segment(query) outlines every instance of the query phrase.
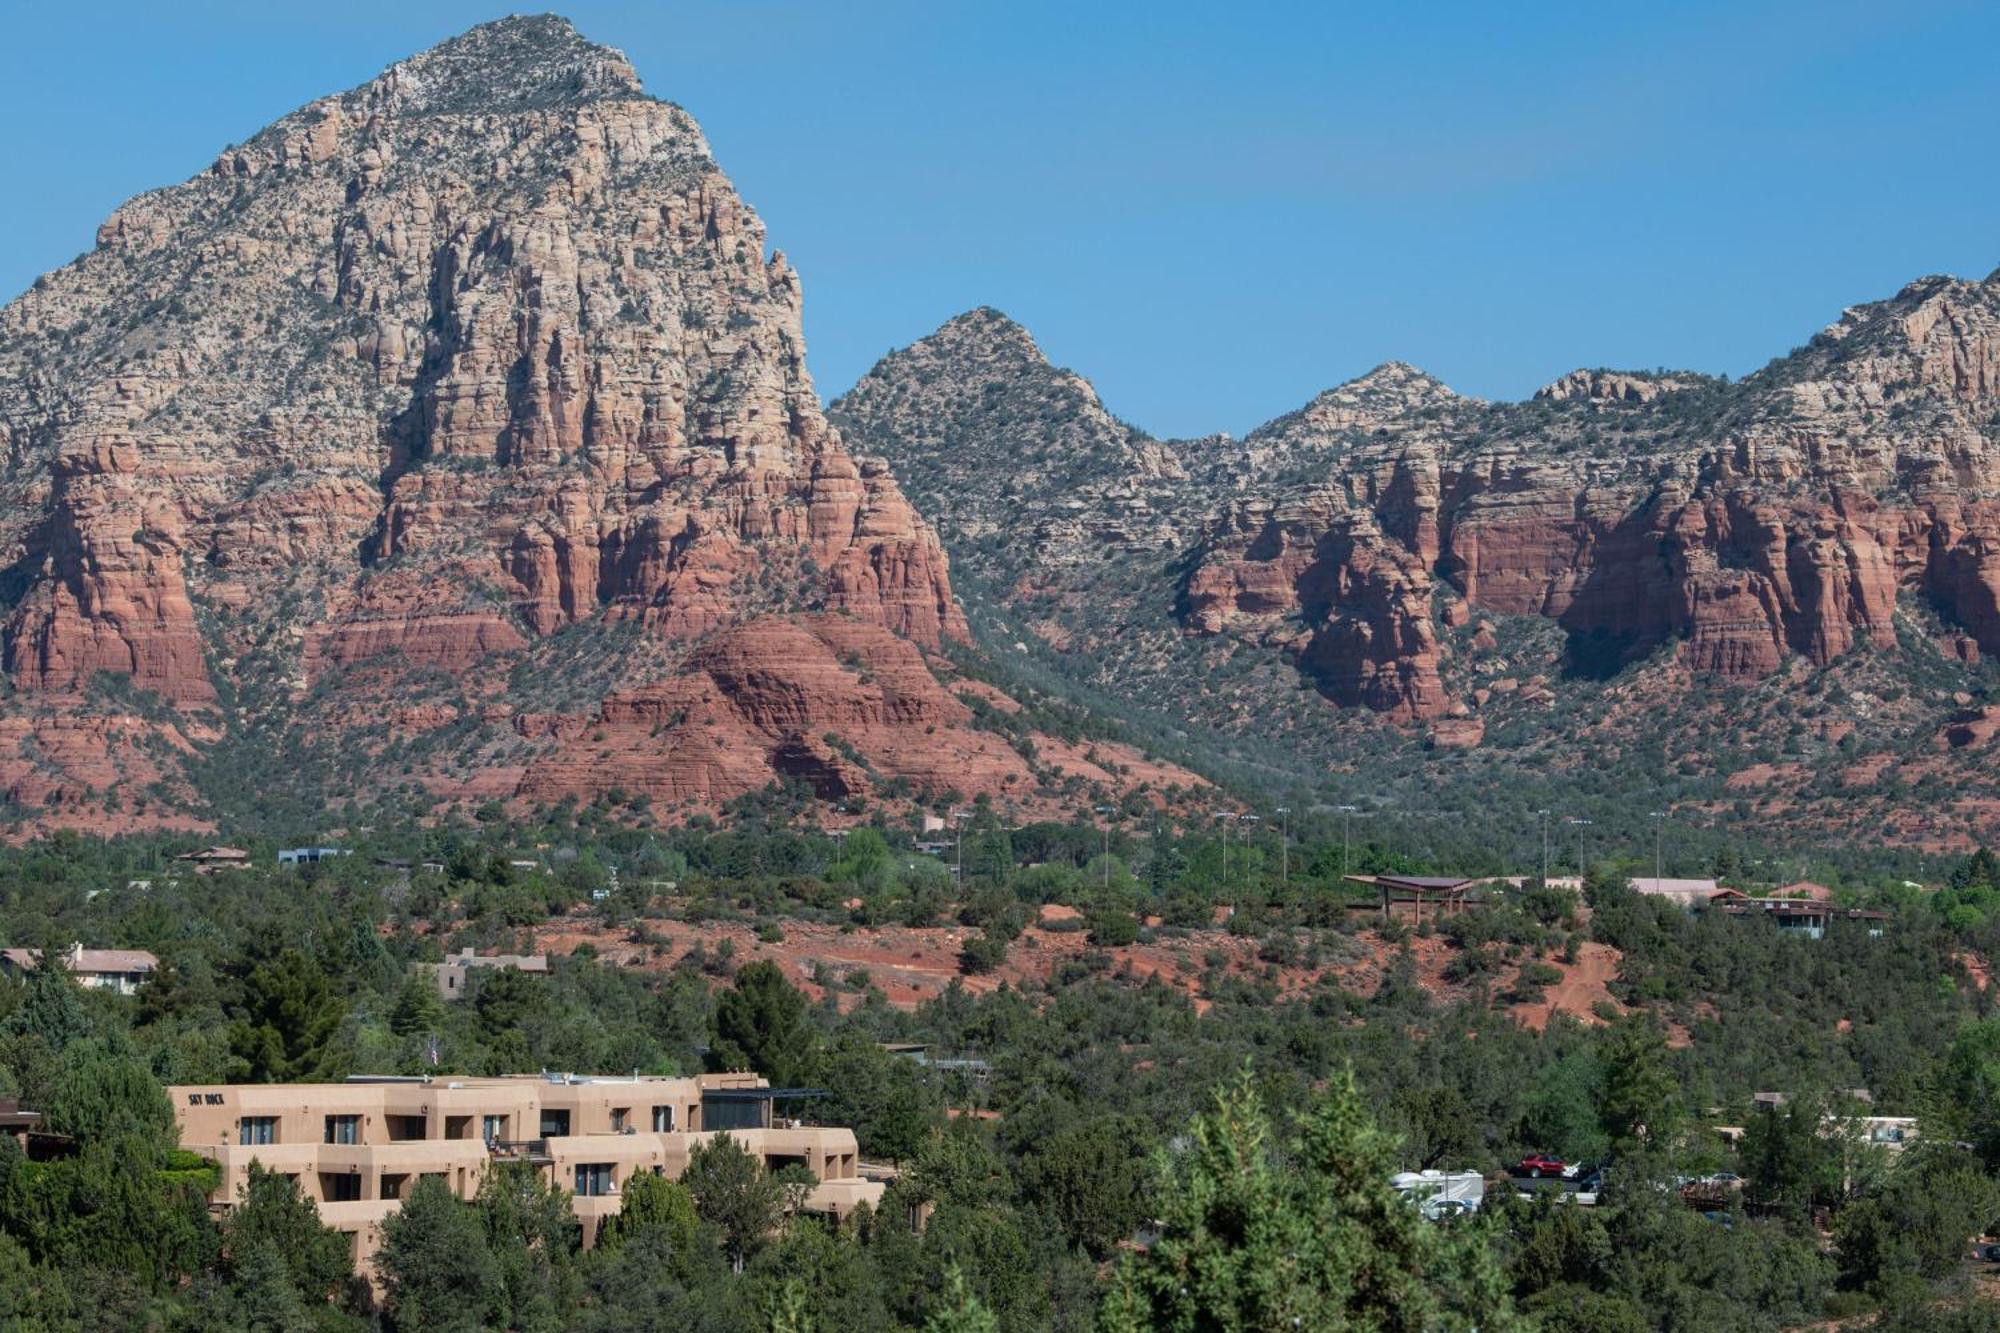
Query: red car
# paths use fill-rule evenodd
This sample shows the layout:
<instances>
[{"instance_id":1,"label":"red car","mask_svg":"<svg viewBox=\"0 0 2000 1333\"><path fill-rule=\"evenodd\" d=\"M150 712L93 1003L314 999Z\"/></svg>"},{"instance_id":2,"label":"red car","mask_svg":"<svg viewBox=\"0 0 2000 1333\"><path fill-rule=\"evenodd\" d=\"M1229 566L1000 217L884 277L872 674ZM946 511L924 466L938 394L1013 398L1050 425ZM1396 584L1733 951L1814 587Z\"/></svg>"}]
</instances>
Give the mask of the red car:
<instances>
[{"instance_id":1,"label":"red car","mask_svg":"<svg viewBox=\"0 0 2000 1333\"><path fill-rule=\"evenodd\" d=\"M1544 1154L1536 1154L1523 1158L1516 1168L1517 1174L1538 1178L1545 1175L1558 1176L1563 1174L1566 1164L1562 1159Z\"/></svg>"}]
</instances>

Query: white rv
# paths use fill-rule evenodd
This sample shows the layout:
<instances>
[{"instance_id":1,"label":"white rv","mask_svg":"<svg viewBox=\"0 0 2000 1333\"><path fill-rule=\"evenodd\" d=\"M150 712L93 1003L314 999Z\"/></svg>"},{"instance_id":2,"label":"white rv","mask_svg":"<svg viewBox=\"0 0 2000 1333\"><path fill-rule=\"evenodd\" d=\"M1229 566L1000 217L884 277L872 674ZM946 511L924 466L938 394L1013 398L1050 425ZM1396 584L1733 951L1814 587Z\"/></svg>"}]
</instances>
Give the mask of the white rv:
<instances>
[{"instance_id":1,"label":"white rv","mask_svg":"<svg viewBox=\"0 0 2000 1333\"><path fill-rule=\"evenodd\" d=\"M1415 1203L1424 1217L1434 1221L1450 1216L1478 1211L1484 1199L1485 1179L1478 1171L1451 1171L1427 1170L1419 1172L1402 1172L1391 1177L1391 1185Z\"/></svg>"}]
</instances>

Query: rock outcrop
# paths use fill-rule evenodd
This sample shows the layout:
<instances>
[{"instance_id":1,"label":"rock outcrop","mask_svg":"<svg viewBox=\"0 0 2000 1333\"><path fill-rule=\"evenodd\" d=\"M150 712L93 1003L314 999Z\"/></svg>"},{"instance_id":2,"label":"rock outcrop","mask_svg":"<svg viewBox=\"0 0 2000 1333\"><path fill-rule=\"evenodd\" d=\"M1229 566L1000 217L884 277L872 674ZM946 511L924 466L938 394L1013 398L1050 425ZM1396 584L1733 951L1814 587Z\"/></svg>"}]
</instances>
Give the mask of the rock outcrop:
<instances>
[{"instance_id":1,"label":"rock outcrop","mask_svg":"<svg viewBox=\"0 0 2000 1333\"><path fill-rule=\"evenodd\" d=\"M904 666L968 633L940 544L880 460L853 455L822 413L805 361L799 279L722 173L689 115L645 94L629 62L552 17L492 22L292 114L223 154L197 179L134 198L102 225L95 248L0 311L0 550L4 661L20 709L101 712L100 682L120 680L226 736L245 715L278 716L370 662L504 697L509 672L576 627L629 626L653 647L634 661L650 676L698 643L732 643L731 627L795 613L842 613L906 646ZM797 720L807 748L829 727ZM370 688L398 691L393 672L376 672Z\"/></svg>"},{"instance_id":2,"label":"rock outcrop","mask_svg":"<svg viewBox=\"0 0 2000 1333\"><path fill-rule=\"evenodd\" d=\"M1476 612L1549 618L1563 630L1569 673L1603 677L1670 644L1691 670L1738 683L1768 675L1795 656L1824 667L1861 645L1893 646L1900 604L1914 597L1949 622L1947 651L1962 660L2000 645L2000 283L1924 278L1886 302L1854 308L1805 347L1738 384L1687 373L1575 371L1519 405L1464 399L1413 367L1391 362L1234 441L1150 442L1124 427L1117 450L1098 449L1096 489L1038 484L1041 473L1012 466L1017 448L1032 456L1073 426L1017 446L1012 431L978 435L973 407L1057 375L1097 412L1095 395L1024 357L996 358L965 346L968 330L1019 347L1025 335L972 316L884 362L836 407L850 429L918 478L920 501L945 506L983 497L981 476L1006 479L1006 503L956 513L945 529L969 578L997 572L1031 625L1053 626L1064 603L1084 604L1059 646L1076 656L1093 607L1111 606L1121 635L1144 624L1138 606L1170 607L1183 631L1279 649L1326 698L1408 720L1439 717L1456 705L1446 685L1449 631ZM1124 585L1108 593L1074 579L1028 587L1015 572L1035 559L1012 516L1061 505L1079 534L1115 521L1105 495L1144 487L1150 512L1163 516L1159 562L1124 568ZM917 403L937 417L973 420L948 442L908 430L894 407ZM1157 644L1145 654L1153 670L1184 670ZM1135 461L1164 451L1176 467L1146 471Z\"/></svg>"}]
</instances>

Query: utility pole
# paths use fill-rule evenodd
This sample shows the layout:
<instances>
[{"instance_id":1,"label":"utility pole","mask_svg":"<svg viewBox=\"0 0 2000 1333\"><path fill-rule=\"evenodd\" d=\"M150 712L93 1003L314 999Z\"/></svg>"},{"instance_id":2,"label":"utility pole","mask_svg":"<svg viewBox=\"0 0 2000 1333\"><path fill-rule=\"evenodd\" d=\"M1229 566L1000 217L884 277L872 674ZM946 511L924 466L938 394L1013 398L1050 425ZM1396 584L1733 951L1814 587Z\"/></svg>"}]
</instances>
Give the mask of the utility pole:
<instances>
[{"instance_id":1,"label":"utility pole","mask_svg":"<svg viewBox=\"0 0 2000 1333\"><path fill-rule=\"evenodd\" d=\"M1343 852L1342 869L1343 881L1350 872L1351 818L1358 808L1354 805L1347 804L1336 807L1343 816Z\"/></svg>"},{"instance_id":2,"label":"utility pole","mask_svg":"<svg viewBox=\"0 0 2000 1333\"><path fill-rule=\"evenodd\" d=\"M1276 812L1281 816L1281 887L1288 886L1288 822L1289 806L1278 806Z\"/></svg>"},{"instance_id":3,"label":"utility pole","mask_svg":"<svg viewBox=\"0 0 2000 1333\"><path fill-rule=\"evenodd\" d=\"M1537 811L1541 827L1542 856L1541 861L1541 877L1544 887L1548 885L1550 848L1549 827L1552 811L1545 808Z\"/></svg>"},{"instance_id":4,"label":"utility pole","mask_svg":"<svg viewBox=\"0 0 2000 1333\"><path fill-rule=\"evenodd\" d=\"M1109 817L1113 812L1113 808L1105 805L1094 806L1095 811L1102 819L1101 829L1103 841L1101 858L1104 890L1108 895L1109 883Z\"/></svg>"},{"instance_id":5,"label":"utility pole","mask_svg":"<svg viewBox=\"0 0 2000 1333\"><path fill-rule=\"evenodd\" d=\"M1655 873L1656 889L1662 876L1662 833L1667 813L1663 811L1653 811L1649 814L1655 825Z\"/></svg>"}]
</instances>

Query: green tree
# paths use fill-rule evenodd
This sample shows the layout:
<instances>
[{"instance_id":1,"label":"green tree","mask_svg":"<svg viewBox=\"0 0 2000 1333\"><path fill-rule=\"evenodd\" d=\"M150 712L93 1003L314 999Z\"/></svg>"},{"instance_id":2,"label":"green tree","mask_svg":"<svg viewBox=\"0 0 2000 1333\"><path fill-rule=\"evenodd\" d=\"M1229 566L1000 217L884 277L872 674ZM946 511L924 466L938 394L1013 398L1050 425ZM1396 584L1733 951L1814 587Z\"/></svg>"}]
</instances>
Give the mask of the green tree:
<instances>
[{"instance_id":1,"label":"green tree","mask_svg":"<svg viewBox=\"0 0 2000 1333\"><path fill-rule=\"evenodd\" d=\"M173 1111L164 1089L146 1066L133 1056L116 1052L103 1042L95 1039L72 1044L46 1108L48 1129L80 1140L95 1141L127 1134L170 1148L179 1137Z\"/></svg>"},{"instance_id":2,"label":"green tree","mask_svg":"<svg viewBox=\"0 0 2000 1333\"><path fill-rule=\"evenodd\" d=\"M348 1008L317 963L295 949L286 948L273 959L256 965L245 979L238 1021L231 1028L230 1045L240 1078L254 1082L312 1082L337 1077L344 1071L336 1040Z\"/></svg>"},{"instance_id":3,"label":"green tree","mask_svg":"<svg viewBox=\"0 0 2000 1333\"><path fill-rule=\"evenodd\" d=\"M1664 1030L1649 1012L1639 1011L1625 1017L1611 1027L1605 1044L1603 1100L1599 1115L1606 1133L1616 1146L1628 1148L1647 1143L1658 1144L1670 1141L1678 1120L1680 1084L1673 1073Z\"/></svg>"},{"instance_id":4,"label":"green tree","mask_svg":"<svg viewBox=\"0 0 2000 1333\"><path fill-rule=\"evenodd\" d=\"M758 1158L740 1146L727 1132L694 1148L681 1178L701 1219L719 1229L735 1270L741 1271L747 1259L766 1243L784 1215L785 1186L764 1169Z\"/></svg>"},{"instance_id":5,"label":"green tree","mask_svg":"<svg viewBox=\"0 0 2000 1333\"><path fill-rule=\"evenodd\" d=\"M1146 1140L1141 1126L1119 1117L1092 1117L1051 1136L1024 1165L1026 1191L1052 1216L1068 1243L1081 1247L1096 1258L1103 1259L1117 1242L1127 1237L1141 1219L1140 1192L1143 1161L1134 1152Z\"/></svg>"},{"instance_id":6,"label":"green tree","mask_svg":"<svg viewBox=\"0 0 2000 1333\"><path fill-rule=\"evenodd\" d=\"M398 991L390 1016L390 1029L400 1037L411 1038L437 1032L443 1027L444 1007L435 983L429 975L413 974L405 979Z\"/></svg>"},{"instance_id":7,"label":"green tree","mask_svg":"<svg viewBox=\"0 0 2000 1333\"><path fill-rule=\"evenodd\" d=\"M961 1269L955 1264L947 1269L945 1289L940 1304L925 1321L923 1333L1001 1333L997 1317L981 1303L971 1290Z\"/></svg>"},{"instance_id":8,"label":"green tree","mask_svg":"<svg viewBox=\"0 0 2000 1333\"><path fill-rule=\"evenodd\" d=\"M635 1236L657 1232L666 1245L676 1252L690 1250L696 1243L700 1223L691 1194L682 1182L648 1174L637 1174L623 1187L620 1211L604 1221L596 1241L598 1250L614 1250Z\"/></svg>"},{"instance_id":9,"label":"green tree","mask_svg":"<svg viewBox=\"0 0 2000 1333\"><path fill-rule=\"evenodd\" d=\"M324 1304L342 1294L353 1276L347 1237L322 1223L315 1205L301 1194L294 1180L253 1163L236 1205L222 1225L222 1270L242 1288L270 1284L272 1258L277 1260L276 1272L302 1303Z\"/></svg>"},{"instance_id":10,"label":"green tree","mask_svg":"<svg viewBox=\"0 0 2000 1333\"><path fill-rule=\"evenodd\" d=\"M761 961L748 964L738 972L734 986L717 997L714 1019L714 1044L710 1064L722 1070L753 1069L778 1086L795 1086L808 1076L817 1059L818 1037L810 1021L806 996L788 983L775 962Z\"/></svg>"},{"instance_id":11,"label":"green tree","mask_svg":"<svg viewBox=\"0 0 2000 1333\"><path fill-rule=\"evenodd\" d=\"M1372 1125L1349 1071L1335 1077L1289 1138L1281 1142L1247 1073L1216 1094L1213 1109L1193 1123L1188 1151L1164 1166L1158 1211L1162 1236L1145 1254L1125 1256L1102 1310L1099 1324L1108 1333L1169 1329L1465 1330L1519 1328L1480 1228L1431 1226L1388 1184L1395 1165L1392 1140Z\"/></svg>"},{"instance_id":12,"label":"green tree","mask_svg":"<svg viewBox=\"0 0 2000 1333\"><path fill-rule=\"evenodd\" d=\"M387 1310L398 1333L466 1333L504 1325L507 1319L505 1276L489 1245L479 1212L455 1198L442 1180L426 1177L416 1184L399 1209L385 1220L378 1266L384 1282Z\"/></svg>"},{"instance_id":13,"label":"green tree","mask_svg":"<svg viewBox=\"0 0 2000 1333\"><path fill-rule=\"evenodd\" d=\"M1923 1144L1909 1150L1878 1192L1845 1208L1835 1223L1835 1241L1843 1284L1883 1294L1938 1281L1958 1271L1970 1237L1983 1232L2000 1220L2000 1184L1980 1170L1975 1160L1958 1148L1941 1144Z\"/></svg>"},{"instance_id":14,"label":"green tree","mask_svg":"<svg viewBox=\"0 0 2000 1333\"><path fill-rule=\"evenodd\" d=\"M559 1329L564 1326L578 1290L577 1261L582 1235L568 1194L545 1181L539 1169L523 1163L505 1163L492 1166L482 1178L476 1202L488 1247L499 1270L505 1303L515 1330Z\"/></svg>"}]
</instances>

